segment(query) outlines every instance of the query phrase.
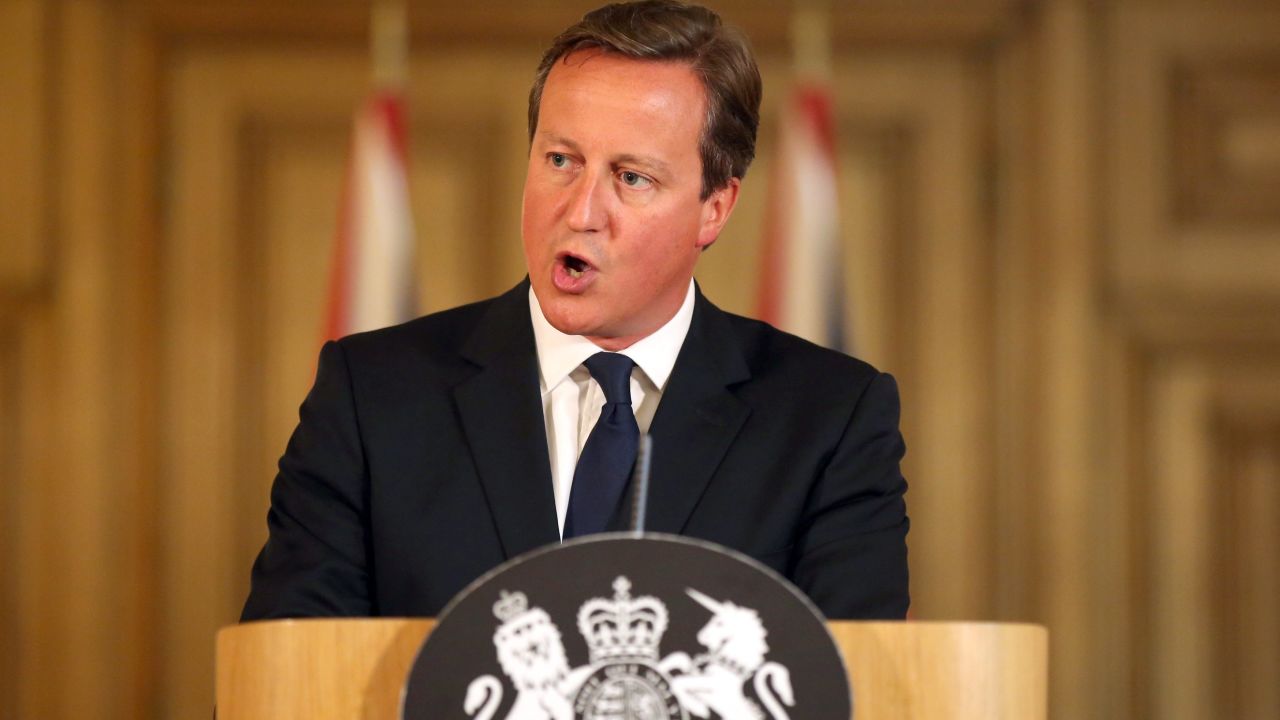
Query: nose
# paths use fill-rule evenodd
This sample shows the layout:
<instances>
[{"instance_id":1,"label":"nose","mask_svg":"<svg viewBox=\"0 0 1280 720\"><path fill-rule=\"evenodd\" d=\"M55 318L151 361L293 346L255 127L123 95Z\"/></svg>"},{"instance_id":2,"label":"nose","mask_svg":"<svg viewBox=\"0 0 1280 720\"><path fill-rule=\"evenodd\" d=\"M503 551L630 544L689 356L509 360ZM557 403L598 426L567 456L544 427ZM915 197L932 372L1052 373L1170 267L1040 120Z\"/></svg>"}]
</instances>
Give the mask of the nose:
<instances>
[{"instance_id":1,"label":"nose","mask_svg":"<svg viewBox=\"0 0 1280 720\"><path fill-rule=\"evenodd\" d=\"M574 232L594 232L604 229L608 220L609 184L609 174L593 170L589 170L582 173L570 187L571 195L566 213L568 228Z\"/></svg>"}]
</instances>

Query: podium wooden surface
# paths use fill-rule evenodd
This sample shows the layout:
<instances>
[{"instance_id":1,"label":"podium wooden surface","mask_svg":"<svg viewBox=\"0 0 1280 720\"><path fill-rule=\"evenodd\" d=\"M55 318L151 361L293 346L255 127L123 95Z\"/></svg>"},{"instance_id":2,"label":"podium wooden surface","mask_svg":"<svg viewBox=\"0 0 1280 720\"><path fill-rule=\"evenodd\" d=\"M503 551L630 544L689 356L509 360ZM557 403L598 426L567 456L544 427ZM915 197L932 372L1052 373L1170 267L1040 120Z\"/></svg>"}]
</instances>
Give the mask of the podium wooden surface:
<instances>
[{"instance_id":1,"label":"podium wooden surface","mask_svg":"<svg viewBox=\"0 0 1280 720\"><path fill-rule=\"evenodd\" d=\"M844 654L854 691L856 720L1043 720L1047 714L1048 632L1041 626L1022 624L931 622L835 622L828 624ZM310 720L390 720L398 717L401 687L421 643L434 626L432 619L360 619L356 620L298 620L251 623L223 628L217 635L216 692L218 720L247 720L306 717Z\"/></svg>"}]
</instances>

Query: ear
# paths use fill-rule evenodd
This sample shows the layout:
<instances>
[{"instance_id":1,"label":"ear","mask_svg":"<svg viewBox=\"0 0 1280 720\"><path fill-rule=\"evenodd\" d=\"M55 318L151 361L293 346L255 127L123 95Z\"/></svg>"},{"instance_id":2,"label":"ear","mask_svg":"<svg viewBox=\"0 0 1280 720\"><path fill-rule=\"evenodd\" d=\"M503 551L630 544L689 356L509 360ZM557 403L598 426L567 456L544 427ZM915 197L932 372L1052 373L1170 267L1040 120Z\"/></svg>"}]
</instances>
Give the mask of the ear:
<instances>
[{"instance_id":1,"label":"ear","mask_svg":"<svg viewBox=\"0 0 1280 720\"><path fill-rule=\"evenodd\" d=\"M736 205L740 188L740 178L730 178L726 184L714 191L702 204L702 210L697 245L701 249L705 250L715 242Z\"/></svg>"}]
</instances>

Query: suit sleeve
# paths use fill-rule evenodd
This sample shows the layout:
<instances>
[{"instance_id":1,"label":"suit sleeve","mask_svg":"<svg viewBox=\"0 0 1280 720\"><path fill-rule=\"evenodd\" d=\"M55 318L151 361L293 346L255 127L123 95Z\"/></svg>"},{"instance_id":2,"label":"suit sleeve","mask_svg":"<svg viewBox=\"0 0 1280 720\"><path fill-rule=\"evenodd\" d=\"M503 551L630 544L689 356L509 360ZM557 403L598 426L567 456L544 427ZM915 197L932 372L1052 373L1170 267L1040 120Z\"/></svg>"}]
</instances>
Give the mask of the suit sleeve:
<instances>
[{"instance_id":1,"label":"suit sleeve","mask_svg":"<svg viewBox=\"0 0 1280 720\"><path fill-rule=\"evenodd\" d=\"M835 451L812 490L806 510L806 528L799 541L794 580L829 618L904 619L909 605L906 535L909 527L904 498L906 484L899 467L906 448L899 429L899 402L896 382L889 374L879 374L870 382L857 403Z\"/></svg>"},{"instance_id":2,"label":"suit sleeve","mask_svg":"<svg viewBox=\"0 0 1280 720\"><path fill-rule=\"evenodd\" d=\"M271 493L271 506L267 517L269 536L253 567L250 592L241 616L242 621L291 617L328 616L368 616L377 612L370 595L367 474L354 402L350 373L341 344L329 341L321 350L315 383L300 409L299 422L280 461Z\"/></svg>"}]
</instances>

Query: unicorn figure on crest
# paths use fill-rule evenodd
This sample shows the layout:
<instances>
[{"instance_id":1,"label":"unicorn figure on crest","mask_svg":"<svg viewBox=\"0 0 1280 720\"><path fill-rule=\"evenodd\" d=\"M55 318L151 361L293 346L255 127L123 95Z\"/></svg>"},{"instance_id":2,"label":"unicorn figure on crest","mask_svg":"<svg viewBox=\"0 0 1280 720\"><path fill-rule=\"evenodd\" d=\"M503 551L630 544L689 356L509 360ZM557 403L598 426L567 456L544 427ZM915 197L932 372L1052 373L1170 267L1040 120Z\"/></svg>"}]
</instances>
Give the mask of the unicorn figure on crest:
<instances>
[{"instance_id":1,"label":"unicorn figure on crest","mask_svg":"<svg viewBox=\"0 0 1280 720\"><path fill-rule=\"evenodd\" d=\"M769 648L765 639L767 632L755 610L738 606L729 601L719 602L693 589L686 589L690 597L713 613L711 620L698 632L697 639L707 650L693 659L683 652L674 653L662 661L661 668L673 677L671 688L685 709L698 718L709 718L714 711L716 718L738 720L790 720L784 706L795 705L789 670L781 664L764 660ZM764 709L745 695L744 688L747 681L751 681L756 696Z\"/></svg>"}]
</instances>

